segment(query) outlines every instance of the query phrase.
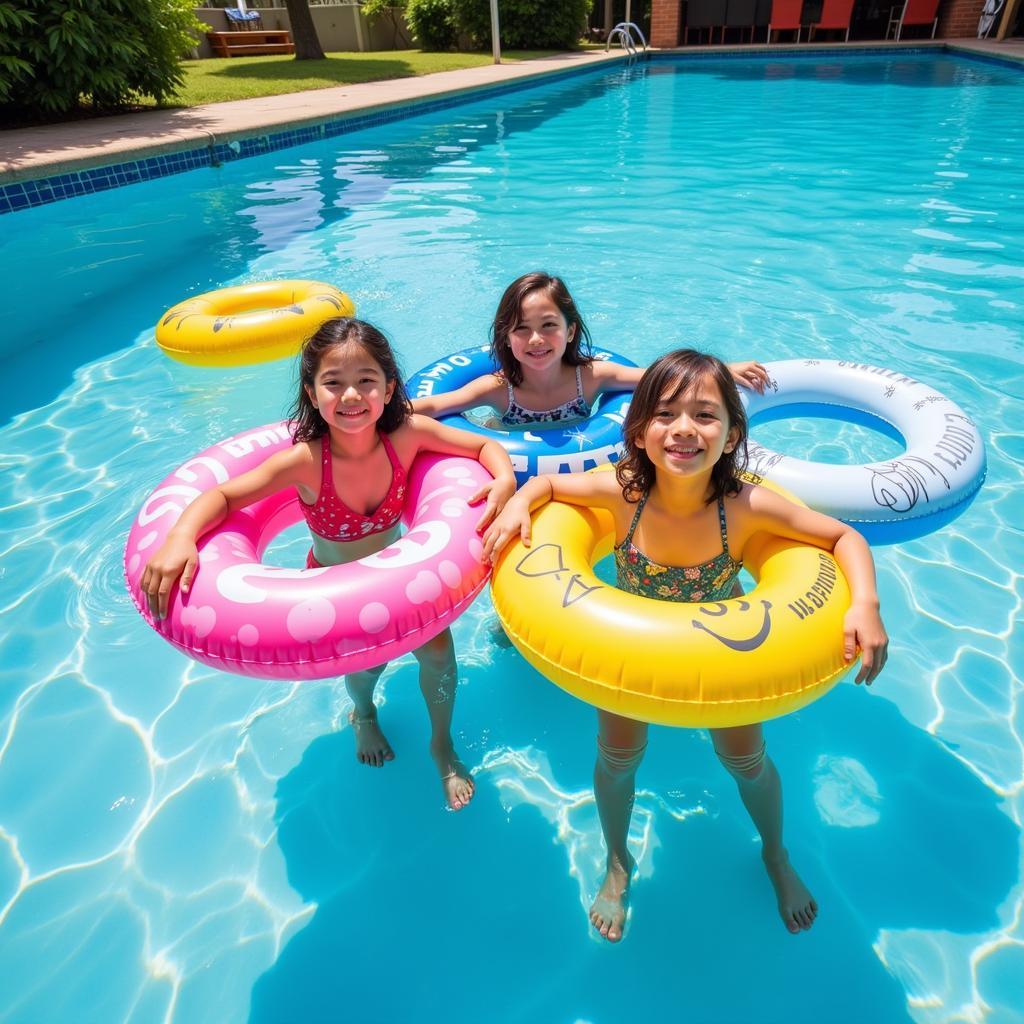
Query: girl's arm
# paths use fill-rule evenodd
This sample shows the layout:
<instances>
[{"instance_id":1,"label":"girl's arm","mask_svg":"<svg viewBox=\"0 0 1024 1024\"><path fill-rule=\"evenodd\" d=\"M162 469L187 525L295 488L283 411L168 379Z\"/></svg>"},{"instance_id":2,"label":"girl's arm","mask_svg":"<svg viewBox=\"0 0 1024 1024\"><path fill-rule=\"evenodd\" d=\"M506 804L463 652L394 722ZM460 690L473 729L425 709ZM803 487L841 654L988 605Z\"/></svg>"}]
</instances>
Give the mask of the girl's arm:
<instances>
[{"instance_id":1,"label":"girl's arm","mask_svg":"<svg viewBox=\"0 0 1024 1024\"><path fill-rule=\"evenodd\" d=\"M644 372L644 368L624 366L610 361L596 360L591 365L595 389L594 397L606 391L634 391ZM755 361L742 361L728 364L728 368L737 385L763 393L769 379L767 371L762 364Z\"/></svg>"},{"instance_id":2,"label":"girl's arm","mask_svg":"<svg viewBox=\"0 0 1024 1024\"><path fill-rule=\"evenodd\" d=\"M480 406L489 406L497 411L497 403L505 394L505 383L494 374L486 374L453 391L411 399L414 413L432 417L457 413Z\"/></svg>"},{"instance_id":3,"label":"girl's arm","mask_svg":"<svg viewBox=\"0 0 1024 1024\"><path fill-rule=\"evenodd\" d=\"M180 575L182 592L188 592L198 564L197 540L222 522L228 515L288 486L308 482L307 473L312 461L307 444L299 444L285 451L276 453L252 470L204 492L183 511L161 546L147 562L140 580L140 588L147 596L151 613L158 619L166 618L171 589Z\"/></svg>"},{"instance_id":4,"label":"girl's arm","mask_svg":"<svg viewBox=\"0 0 1024 1024\"><path fill-rule=\"evenodd\" d=\"M832 552L846 577L851 591L851 606L844 620L844 656L848 663L854 659L858 647L861 651L861 666L855 681L871 683L883 668L887 659L888 638L881 619L872 553L864 537L853 528L833 518L793 503L764 487L749 487L750 533L762 530L814 545Z\"/></svg>"},{"instance_id":5,"label":"girl's arm","mask_svg":"<svg viewBox=\"0 0 1024 1024\"><path fill-rule=\"evenodd\" d=\"M518 535L524 546L530 547L532 530L531 512L554 500L591 507L603 508L614 513L622 501L622 494L614 473L589 473L576 473L541 475L528 480L506 504L484 535L484 557L494 563L503 548Z\"/></svg>"},{"instance_id":6,"label":"girl's arm","mask_svg":"<svg viewBox=\"0 0 1024 1024\"><path fill-rule=\"evenodd\" d=\"M630 392L634 391L642 376L645 371L643 367L632 367L609 361L595 360L590 365L594 387L594 398L605 392L625 391Z\"/></svg>"},{"instance_id":7,"label":"girl's arm","mask_svg":"<svg viewBox=\"0 0 1024 1024\"><path fill-rule=\"evenodd\" d=\"M414 457L420 450L477 459L494 479L481 487L468 501L472 506L486 500L484 513L476 526L477 532L482 531L505 505L517 488L512 464L507 452L497 441L443 424L424 415L412 414L405 427L415 443Z\"/></svg>"},{"instance_id":8,"label":"girl's arm","mask_svg":"<svg viewBox=\"0 0 1024 1024\"><path fill-rule=\"evenodd\" d=\"M751 389L760 394L764 393L765 388L769 382L768 372L763 365L755 361L744 361L727 364L730 372L737 385Z\"/></svg>"}]
</instances>

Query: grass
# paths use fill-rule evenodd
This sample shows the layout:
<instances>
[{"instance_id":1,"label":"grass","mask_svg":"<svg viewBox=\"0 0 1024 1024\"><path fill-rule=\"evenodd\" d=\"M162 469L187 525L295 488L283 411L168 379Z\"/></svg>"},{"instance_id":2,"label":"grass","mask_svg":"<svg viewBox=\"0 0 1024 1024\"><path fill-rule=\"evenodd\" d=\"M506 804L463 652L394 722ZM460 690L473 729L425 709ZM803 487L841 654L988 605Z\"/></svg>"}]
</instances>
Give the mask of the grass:
<instances>
[{"instance_id":1,"label":"grass","mask_svg":"<svg viewBox=\"0 0 1024 1024\"><path fill-rule=\"evenodd\" d=\"M366 53L332 53L323 60L297 61L291 56L263 56L207 59L183 62L186 82L167 106L188 106L275 95L367 82L410 77L489 64L492 60L490 53L436 53L414 50ZM510 51L501 56L510 62L549 55L556 51Z\"/></svg>"}]
</instances>

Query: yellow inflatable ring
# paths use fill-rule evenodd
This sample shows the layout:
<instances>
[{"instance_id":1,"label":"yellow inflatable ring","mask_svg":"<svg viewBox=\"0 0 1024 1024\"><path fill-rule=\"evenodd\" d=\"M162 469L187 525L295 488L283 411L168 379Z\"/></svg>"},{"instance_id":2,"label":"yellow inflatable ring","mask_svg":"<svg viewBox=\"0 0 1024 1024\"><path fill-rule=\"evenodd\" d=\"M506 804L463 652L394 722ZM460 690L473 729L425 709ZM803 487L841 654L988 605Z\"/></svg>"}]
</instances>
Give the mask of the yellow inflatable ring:
<instances>
[{"instance_id":1,"label":"yellow inflatable ring","mask_svg":"<svg viewBox=\"0 0 1024 1024\"><path fill-rule=\"evenodd\" d=\"M527 661L555 683L582 700L613 713L650 723L690 727L723 727L755 723L797 710L828 691L851 668L843 661L843 619L851 601L847 582L831 555L817 548L761 535L750 540L744 563L758 583L748 595L719 603L683 604L630 595L597 579L591 565L611 551L614 527L610 514L552 501L534 516L530 549L516 541L503 551L491 579L494 606L508 635Z\"/></svg>"},{"instance_id":2,"label":"yellow inflatable ring","mask_svg":"<svg viewBox=\"0 0 1024 1024\"><path fill-rule=\"evenodd\" d=\"M156 342L168 356L185 363L204 366L231 366L266 361L295 355L303 342L325 321L334 317L355 315L355 306L346 294L328 284L305 280L278 280L216 290L186 300L172 307L161 318L156 327Z\"/></svg>"}]
</instances>

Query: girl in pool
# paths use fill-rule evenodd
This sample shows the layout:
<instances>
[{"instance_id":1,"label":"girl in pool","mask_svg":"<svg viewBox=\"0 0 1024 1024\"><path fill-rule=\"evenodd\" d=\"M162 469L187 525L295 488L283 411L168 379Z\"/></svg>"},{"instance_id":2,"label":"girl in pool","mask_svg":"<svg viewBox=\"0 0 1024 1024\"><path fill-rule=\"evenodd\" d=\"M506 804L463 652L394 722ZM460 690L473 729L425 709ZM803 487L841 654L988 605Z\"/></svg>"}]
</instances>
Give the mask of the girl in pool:
<instances>
[{"instance_id":1,"label":"girl in pool","mask_svg":"<svg viewBox=\"0 0 1024 1024\"><path fill-rule=\"evenodd\" d=\"M850 663L860 649L862 662L855 681L871 683L885 664L888 640L880 617L871 552L861 534L837 520L790 502L774 492L742 481L738 475L745 463L747 421L729 370L716 358L690 350L677 350L657 360L642 376L624 422L624 453L614 472L539 476L527 482L507 504L484 536L484 549L492 559L516 535L530 545L530 511L553 499L608 510L615 521L617 584L627 592L660 600L715 602L740 593L736 583L746 544L756 532L769 532L833 552L850 584L852 603L845 619L845 659ZM622 938L628 892L634 862L626 847L637 769L646 748L648 724L599 710L595 795L608 855L607 872L589 917L602 936L614 942ZM790 864L782 836L782 795L779 774L766 752L761 724L710 730L715 752L738 784L740 796L762 840L762 855L785 926L792 934L812 927L818 904Z\"/></svg>"},{"instance_id":2,"label":"girl in pool","mask_svg":"<svg viewBox=\"0 0 1024 1024\"><path fill-rule=\"evenodd\" d=\"M633 391L644 370L592 359L590 334L563 280L535 271L517 278L503 293L491 329L491 355L501 372L483 375L455 391L413 399L413 411L435 417L488 405L501 415L500 426L514 427L532 424L567 423L589 417L594 401L605 391ZM729 365L729 370L738 383L762 392L769 378L763 366L756 362L742 362Z\"/></svg>"},{"instance_id":3,"label":"girl in pool","mask_svg":"<svg viewBox=\"0 0 1024 1024\"><path fill-rule=\"evenodd\" d=\"M350 562L381 550L398 539L406 494L406 474L419 452L475 457L495 479L469 499L470 504L486 503L476 529L483 531L516 488L510 460L501 445L412 413L391 346L381 332L369 324L350 317L326 321L303 347L300 360L300 387L292 414L294 447L273 455L255 469L203 493L182 514L162 546L147 563L140 581L154 616L166 617L169 591L180 576L182 592L187 592L198 565L196 540L232 512L283 488L295 487L312 536L308 567ZM450 731L457 677L451 632L447 629L414 652L420 667L420 686L431 721L430 751L437 765L449 807L458 811L473 798L473 781L454 751ZM372 695L383 666L345 676L345 684L354 706L349 718L355 732L357 760L377 768L395 756L379 725Z\"/></svg>"}]
</instances>

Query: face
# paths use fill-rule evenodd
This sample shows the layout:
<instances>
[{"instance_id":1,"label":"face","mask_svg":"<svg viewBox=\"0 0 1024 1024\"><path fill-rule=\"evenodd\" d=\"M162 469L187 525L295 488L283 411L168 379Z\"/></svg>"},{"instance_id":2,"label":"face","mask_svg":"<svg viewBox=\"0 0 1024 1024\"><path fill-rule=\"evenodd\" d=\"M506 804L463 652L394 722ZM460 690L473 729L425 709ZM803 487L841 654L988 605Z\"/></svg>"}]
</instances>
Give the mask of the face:
<instances>
[{"instance_id":1,"label":"face","mask_svg":"<svg viewBox=\"0 0 1024 1024\"><path fill-rule=\"evenodd\" d=\"M672 397L670 389L659 402L654 414L637 446L643 449L657 470L684 476L700 473L710 473L723 454L732 451L739 437L739 429L729 426L728 415L718 384L708 375L701 379L688 391Z\"/></svg>"},{"instance_id":2,"label":"face","mask_svg":"<svg viewBox=\"0 0 1024 1024\"><path fill-rule=\"evenodd\" d=\"M509 333L507 340L515 359L525 367L542 369L561 362L567 346L573 339L576 326L570 327L557 305L541 289L528 293L522 302L518 321Z\"/></svg>"},{"instance_id":3,"label":"face","mask_svg":"<svg viewBox=\"0 0 1024 1024\"><path fill-rule=\"evenodd\" d=\"M324 353L316 374L313 388L307 388L307 393L328 427L354 433L375 426L395 388L395 381L388 382L384 370L362 345L354 341L331 348Z\"/></svg>"}]
</instances>

